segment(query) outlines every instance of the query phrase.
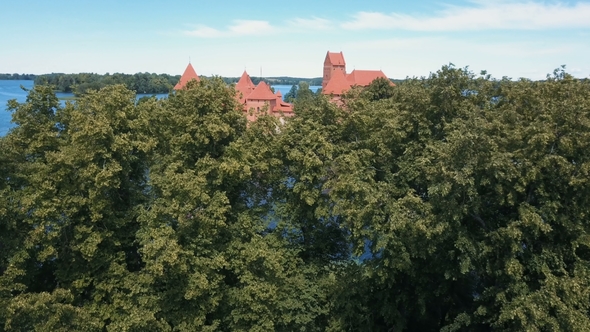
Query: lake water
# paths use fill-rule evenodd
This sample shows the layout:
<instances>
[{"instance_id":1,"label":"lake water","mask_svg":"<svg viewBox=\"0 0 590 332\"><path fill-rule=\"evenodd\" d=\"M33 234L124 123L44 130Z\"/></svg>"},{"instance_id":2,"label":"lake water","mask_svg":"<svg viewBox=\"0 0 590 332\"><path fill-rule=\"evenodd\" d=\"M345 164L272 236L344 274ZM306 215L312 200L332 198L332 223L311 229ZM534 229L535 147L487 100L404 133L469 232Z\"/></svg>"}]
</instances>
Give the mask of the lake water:
<instances>
[{"instance_id":1,"label":"lake water","mask_svg":"<svg viewBox=\"0 0 590 332\"><path fill-rule=\"evenodd\" d=\"M293 85L272 85L271 87L275 90L275 94L279 90L284 97L291 89ZM309 86L310 90L315 93L317 90L321 88L321 86Z\"/></svg>"},{"instance_id":2,"label":"lake water","mask_svg":"<svg viewBox=\"0 0 590 332\"><path fill-rule=\"evenodd\" d=\"M16 99L18 102L22 102L26 101L27 92L21 89L21 85L25 88L30 89L34 86L33 81L25 80L0 80L0 136L4 136L13 125L10 121L11 119L11 113L6 111L7 105L8 100L12 99Z\"/></svg>"},{"instance_id":3,"label":"lake water","mask_svg":"<svg viewBox=\"0 0 590 332\"><path fill-rule=\"evenodd\" d=\"M27 80L0 80L0 136L3 136L7 134L8 130L14 126L11 122L11 113L6 110L8 100L15 99L21 103L26 101L27 91L23 90L21 86L27 89L32 89L34 85L33 81ZM291 85L273 85L275 92L279 90L284 97L289 92L292 87ZM56 93L58 98L72 97L74 95L70 93ZM310 89L315 92L322 87L318 86L310 86ZM168 94L156 94L156 98L164 98L168 96ZM138 99L144 96L153 96L150 94L137 94ZM65 106L65 101L61 100L62 106Z\"/></svg>"}]
</instances>

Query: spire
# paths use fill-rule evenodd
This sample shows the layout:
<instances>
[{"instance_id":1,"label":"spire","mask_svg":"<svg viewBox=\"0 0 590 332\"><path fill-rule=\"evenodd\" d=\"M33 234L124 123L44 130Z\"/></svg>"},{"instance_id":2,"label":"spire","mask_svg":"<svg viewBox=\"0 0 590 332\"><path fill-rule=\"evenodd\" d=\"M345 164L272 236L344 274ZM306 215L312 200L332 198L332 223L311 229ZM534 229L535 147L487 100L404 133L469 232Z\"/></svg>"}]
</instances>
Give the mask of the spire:
<instances>
[{"instance_id":1,"label":"spire","mask_svg":"<svg viewBox=\"0 0 590 332\"><path fill-rule=\"evenodd\" d=\"M236 90L242 93L244 98L245 97L251 93L255 88L255 86L247 72L246 73L245 69L242 75L236 85Z\"/></svg>"},{"instance_id":2,"label":"spire","mask_svg":"<svg viewBox=\"0 0 590 332\"><path fill-rule=\"evenodd\" d=\"M179 81L174 88L174 90L179 90L185 87L188 82L192 80L200 81L200 79L189 60L189 63L181 77Z\"/></svg>"}]
</instances>

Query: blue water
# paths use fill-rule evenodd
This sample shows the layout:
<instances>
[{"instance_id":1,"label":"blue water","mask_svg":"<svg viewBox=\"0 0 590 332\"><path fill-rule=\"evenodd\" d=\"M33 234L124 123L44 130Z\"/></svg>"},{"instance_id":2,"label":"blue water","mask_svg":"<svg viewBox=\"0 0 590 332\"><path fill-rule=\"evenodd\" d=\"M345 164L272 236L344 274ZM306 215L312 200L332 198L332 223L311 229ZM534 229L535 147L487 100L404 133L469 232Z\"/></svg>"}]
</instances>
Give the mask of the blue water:
<instances>
[{"instance_id":1,"label":"blue water","mask_svg":"<svg viewBox=\"0 0 590 332\"><path fill-rule=\"evenodd\" d=\"M15 99L19 102L25 102L26 100L27 92L20 88L22 86L27 89L32 89L34 84L33 81L27 80L0 80L0 136L4 136L8 131L15 124L10 123L11 119L11 113L6 111L8 100Z\"/></svg>"},{"instance_id":2,"label":"blue water","mask_svg":"<svg viewBox=\"0 0 590 332\"><path fill-rule=\"evenodd\" d=\"M270 86L274 89L275 93L279 90L284 97L291 89L293 85L274 85ZM315 93L321 86L309 86L310 90Z\"/></svg>"},{"instance_id":3,"label":"blue water","mask_svg":"<svg viewBox=\"0 0 590 332\"><path fill-rule=\"evenodd\" d=\"M27 89L32 89L34 85L34 82L29 80L0 80L0 136L5 136L10 128L15 127L11 122L11 113L7 111L7 104L9 99L15 99L21 103L26 101L27 92L20 87L22 86ZM292 87L291 85L273 85L275 92L279 90L284 97L289 92ZM58 98L71 97L74 95L70 93L56 93ZM310 90L315 92L322 87L318 86L310 86ZM168 96L167 94L156 94L156 98L164 98ZM144 96L153 96L150 94L137 94L138 99ZM65 106L65 101L61 99L62 106Z\"/></svg>"},{"instance_id":4,"label":"blue water","mask_svg":"<svg viewBox=\"0 0 590 332\"><path fill-rule=\"evenodd\" d=\"M14 99L21 103L26 101L26 99L28 92L22 89L21 86L27 89L32 89L34 85L33 80L0 80L0 137L6 135L10 128L14 127L14 123L11 123L11 113L7 111L7 104L9 100ZM73 97L73 93L56 93L57 98L64 98ZM137 99L146 96L151 96L154 94L136 94ZM164 98L168 96L168 94L156 94L156 98ZM61 105L65 106L66 102L65 100L60 100Z\"/></svg>"}]
</instances>

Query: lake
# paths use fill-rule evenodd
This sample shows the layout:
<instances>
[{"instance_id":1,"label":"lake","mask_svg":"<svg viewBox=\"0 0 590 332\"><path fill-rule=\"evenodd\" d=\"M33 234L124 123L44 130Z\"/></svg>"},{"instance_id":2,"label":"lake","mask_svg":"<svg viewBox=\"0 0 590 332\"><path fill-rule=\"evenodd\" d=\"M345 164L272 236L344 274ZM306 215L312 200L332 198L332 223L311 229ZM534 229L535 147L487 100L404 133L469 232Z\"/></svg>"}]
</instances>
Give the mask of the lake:
<instances>
[{"instance_id":1,"label":"lake","mask_svg":"<svg viewBox=\"0 0 590 332\"><path fill-rule=\"evenodd\" d=\"M21 80L0 80L0 136L4 136L13 125L10 121L11 119L11 113L6 111L7 105L8 100L13 99L17 99L17 101L22 102L26 101L27 92L21 89L21 85L29 90L34 86L33 81Z\"/></svg>"},{"instance_id":2,"label":"lake","mask_svg":"<svg viewBox=\"0 0 590 332\"><path fill-rule=\"evenodd\" d=\"M11 113L6 110L8 100L15 99L21 103L26 101L27 92L22 89L21 86L27 89L32 89L34 85L33 81L29 80L0 80L0 136L3 136L7 134L8 130L14 126L11 122ZM289 92L292 86L290 85L272 85L271 87L280 92L284 96ZM65 98L74 96L70 93L56 93L58 98ZM310 88L314 93L322 86L310 86ZM156 94L156 97L161 98L167 97L169 94ZM144 96L152 96L152 94L137 94L138 99ZM65 101L61 100L62 106L65 106Z\"/></svg>"},{"instance_id":3,"label":"lake","mask_svg":"<svg viewBox=\"0 0 590 332\"><path fill-rule=\"evenodd\" d=\"M274 92L280 91L283 96L283 97L291 90L292 86L293 85L271 85L271 87L276 91ZM309 89L313 92L315 93L317 90L321 88L321 86L310 86Z\"/></svg>"}]
</instances>

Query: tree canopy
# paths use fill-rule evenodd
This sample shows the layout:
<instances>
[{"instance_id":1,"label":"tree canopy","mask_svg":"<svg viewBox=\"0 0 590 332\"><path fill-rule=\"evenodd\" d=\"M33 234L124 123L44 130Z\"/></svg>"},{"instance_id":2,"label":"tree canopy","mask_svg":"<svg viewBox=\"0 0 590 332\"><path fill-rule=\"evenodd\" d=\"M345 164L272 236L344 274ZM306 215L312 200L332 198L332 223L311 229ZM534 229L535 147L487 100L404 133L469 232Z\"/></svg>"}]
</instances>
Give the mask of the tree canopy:
<instances>
[{"instance_id":1,"label":"tree canopy","mask_svg":"<svg viewBox=\"0 0 590 332\"><path fill-rule=\"evenodd\" d=\"M577 80L559 68L544 81L497 79L449 65L425 78L408 79L392 88L387 81L347 93L341 108L301 84L294 98L296 115L284 121L266 115L248 124L232 89L220 77L189 82L185 89L171 92L167 99L145 98L136 103L134 92L122 84L88 91L74 102L61 107L50 86L35 85L24 103L9 102L15 125L0 143L0 331L388 331L590 331L590 81Z\"/></svg>"},{"instance_id":2,"label":"tree canopy","mask_svg":"<svg viewBox=\"0 0 590 332\"><path fill-rule=\"evenodd\" d=\"M77 95L81 95L91 90L98 90L107 86L120 84L133 91L140 94L165 94L169 93L179 80L181 75L146 73L127 74L117 73L110 74L82 73L73 74L55 73L39 75L19 74L0 74L0 79L20 79L35 80L35 84L40 85L52 85L58 92L74 93ZM285 85L298 84L305 81L308 85L321 85L321 78L268 77L270 78L252 77L252 80L256 86L259 82L264 81L270 85ZM239 80L239 77L226 77L222 79L228 84L235 83Z\"/></svg>"},{"instance_id":3,"label":"tree canopy","mask_svg":"<svg viewBox=\"0 0 590 332\"><path fill-rule=\"evenodd\" d=\"M37 75L31 74L22 74L16 73L12 74L8 73L0 73L0 80L34 80L36 76Z\"/></svg>"},{"instance_id":4,"label":"tree canopy","mask_svg":"<svg viewBox=\"0 0 590 332\"><path fill-rule=\"evenodd\" d=\"M40 85L52 85L57 91L66 92L72 92L78 95L82 95L88 91L101 89L107 86L120 84L137 93L148 94L165 94L170 92L175 84L179 81L181 75L173 75L149 73L144 73L129 74L117 73L111 74L107 73L103 75L94 73L85 73L71 74L55 73L39 75L35 76L35 84Z\"/></svg>"}]
</instances>

